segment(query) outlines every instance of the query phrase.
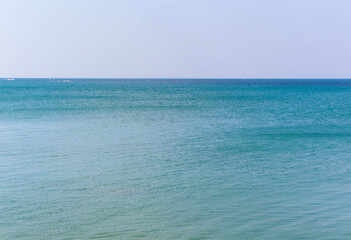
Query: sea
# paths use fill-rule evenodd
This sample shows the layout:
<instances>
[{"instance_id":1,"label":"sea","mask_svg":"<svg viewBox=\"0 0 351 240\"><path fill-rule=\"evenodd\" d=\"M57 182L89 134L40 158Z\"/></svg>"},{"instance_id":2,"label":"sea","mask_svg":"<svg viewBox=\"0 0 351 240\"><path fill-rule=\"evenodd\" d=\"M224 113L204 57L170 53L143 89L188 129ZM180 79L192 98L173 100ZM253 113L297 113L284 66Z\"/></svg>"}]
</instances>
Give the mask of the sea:
<instances>
[{"instance_id":1,"label":"sea","mask_svg":"<svg viewBox=\"0 0 351 240\"><path fill-rule=\"evenodd\" d=\"M66 79L0 79L0 240L95 239L256 239L263 240L284 239L351 239L351 80L343 79Z\"/></svg>"}]
</instances>

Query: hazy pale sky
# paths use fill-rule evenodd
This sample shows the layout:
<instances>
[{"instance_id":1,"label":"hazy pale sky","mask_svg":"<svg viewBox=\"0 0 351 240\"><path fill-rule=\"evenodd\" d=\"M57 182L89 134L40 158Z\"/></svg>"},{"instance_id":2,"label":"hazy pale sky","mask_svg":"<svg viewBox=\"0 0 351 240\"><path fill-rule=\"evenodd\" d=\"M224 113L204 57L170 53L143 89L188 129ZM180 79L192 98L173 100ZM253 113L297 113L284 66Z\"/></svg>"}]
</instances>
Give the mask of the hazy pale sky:
<instances>
[{"instance_id":1,"label":"hazy pale sky","mask_svg":"<svg viewBox=\"0 0 351 240\"><path fill-rule=\"evenodd\" d=\"M133 78L137 77L242 78L351 78L351 0L345 0L0 0L0 77L74 77Z\"/></svg>"}]
</instances>

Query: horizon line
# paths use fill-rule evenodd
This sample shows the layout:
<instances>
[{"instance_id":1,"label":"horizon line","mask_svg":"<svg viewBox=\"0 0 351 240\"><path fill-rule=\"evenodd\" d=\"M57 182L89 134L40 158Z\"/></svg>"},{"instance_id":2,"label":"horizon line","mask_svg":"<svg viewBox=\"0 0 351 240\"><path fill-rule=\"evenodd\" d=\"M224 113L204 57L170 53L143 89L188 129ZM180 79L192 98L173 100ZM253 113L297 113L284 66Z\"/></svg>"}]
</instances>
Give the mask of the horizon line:
<instances>
[{"instance_id":1,"label":"horizon line","mask_svg":"<svg viewBox=\"0 0 351 240\"><path fill-rule=\"evenodd\" d=\"M216 78L210 77L212 78L200 77L144 77L146 78L140 77L0 77L1 80L16 79L96 79L117 80L144 80L142 79L151 80L149 79L160 80L164 79L167 80L171 79L178 80L211 80L351 80L351 77L347 78L294 78L280 78L276 77L272 78L266 78L268 77L261 78L257 77L253 78L219 78L221 77Z\"/></svg>"}]
</instances>

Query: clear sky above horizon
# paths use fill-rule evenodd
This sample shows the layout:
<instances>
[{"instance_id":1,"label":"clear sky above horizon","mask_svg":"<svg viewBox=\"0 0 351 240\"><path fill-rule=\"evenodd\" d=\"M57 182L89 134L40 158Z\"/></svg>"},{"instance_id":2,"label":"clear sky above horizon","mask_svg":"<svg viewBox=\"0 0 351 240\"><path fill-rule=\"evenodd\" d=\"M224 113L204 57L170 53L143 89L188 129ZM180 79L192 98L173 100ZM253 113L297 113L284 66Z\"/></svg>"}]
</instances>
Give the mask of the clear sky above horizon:
<instances>
[{"instance_id":1,"label":"clear sky above horizon","mask_svg":"<svg viewBox=\"0 0 351 240\"><path fill-rule=\"evenodd\" d=\"M181 0L0 0L0 77L55 77L150 78L148 77L169 78L351 78L351 0Z\"/></svg>"}]
</instances>

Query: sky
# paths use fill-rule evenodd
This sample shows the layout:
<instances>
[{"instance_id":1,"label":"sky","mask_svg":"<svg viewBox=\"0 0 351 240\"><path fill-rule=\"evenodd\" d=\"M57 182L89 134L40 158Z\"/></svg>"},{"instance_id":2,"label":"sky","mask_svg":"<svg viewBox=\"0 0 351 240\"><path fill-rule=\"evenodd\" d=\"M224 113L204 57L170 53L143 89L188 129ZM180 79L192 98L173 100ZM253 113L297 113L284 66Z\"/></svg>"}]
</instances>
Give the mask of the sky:
<instances>
[{"instance_id":1,"label":"sky","mask_svg":"<svg viewBox=\"0 0 351 240\"><path fill-rule=\"evenodd\" d=\"M81 78L351 78L351 0L345 0L0 0L0 77Z\"/></svg>"}]
</instances>

